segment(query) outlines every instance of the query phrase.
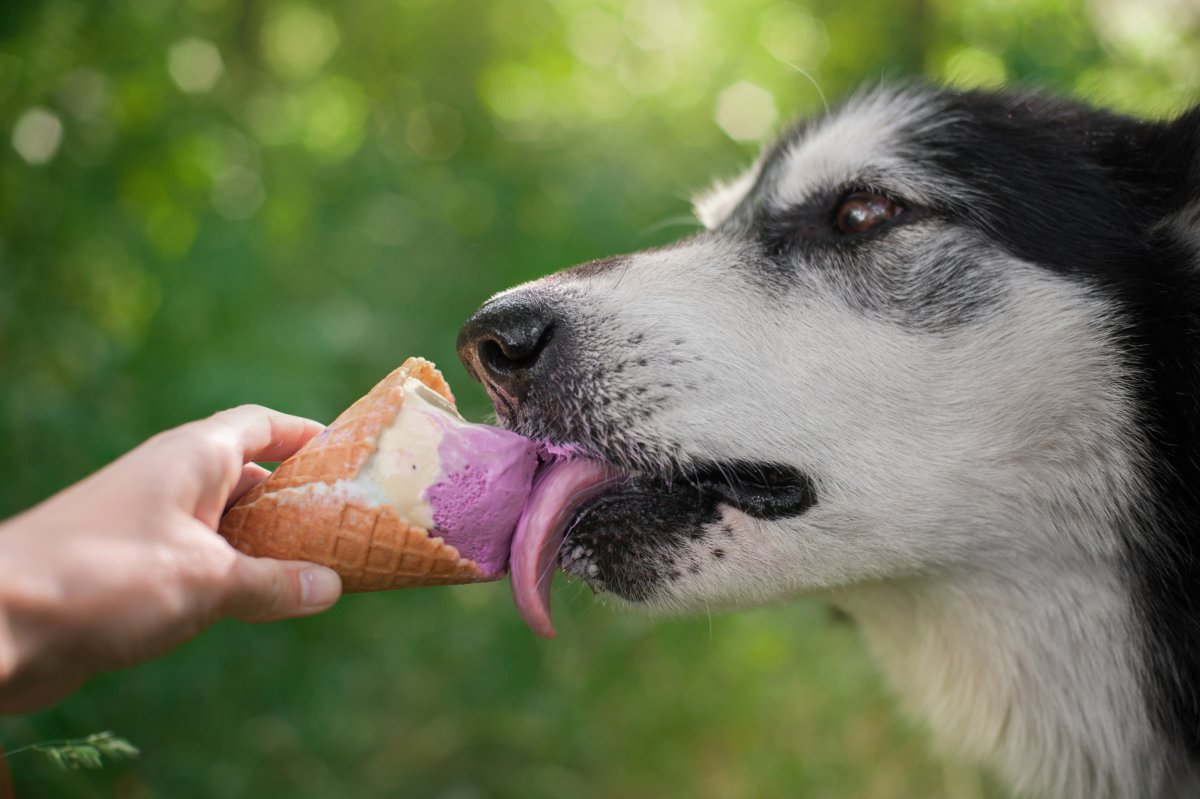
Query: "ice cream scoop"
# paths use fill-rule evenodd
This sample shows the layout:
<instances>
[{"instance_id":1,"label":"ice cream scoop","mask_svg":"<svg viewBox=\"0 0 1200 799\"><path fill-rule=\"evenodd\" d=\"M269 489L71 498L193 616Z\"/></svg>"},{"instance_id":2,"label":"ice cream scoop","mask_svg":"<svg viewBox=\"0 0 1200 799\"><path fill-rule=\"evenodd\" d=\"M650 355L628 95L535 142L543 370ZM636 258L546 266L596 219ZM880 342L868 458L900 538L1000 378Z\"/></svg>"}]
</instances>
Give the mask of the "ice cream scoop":
<instances>
[{"instance_id":1,"label":"ice cream scoop","mask_svg":"<svg viewBox=\"0 0 1200 799\"><path fill-rule=\"evenodd\" d=\"M537 447L522 436L490 426L468 422L458 414L449 387L432 362L411 357L231 508L222 520L219 531L238 549L255 556L308 560L329 566L341 575L346 592L497 580L507 570L511 539L530 492L538 460Z\"/></svg>"}]
</instances>

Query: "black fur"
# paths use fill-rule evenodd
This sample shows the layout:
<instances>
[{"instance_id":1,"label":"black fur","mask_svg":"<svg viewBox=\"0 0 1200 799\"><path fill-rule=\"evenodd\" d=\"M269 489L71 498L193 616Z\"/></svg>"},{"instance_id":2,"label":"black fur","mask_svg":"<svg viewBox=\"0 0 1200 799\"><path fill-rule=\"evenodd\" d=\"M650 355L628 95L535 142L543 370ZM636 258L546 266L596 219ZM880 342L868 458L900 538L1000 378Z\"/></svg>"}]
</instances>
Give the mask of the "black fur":
<instances>
[{"instance_id":1,"label":"black fur","mask_svg":"<svg viewBox=\"0 0 1200 799\"><path fill-rule=\"evenodd\" d=\"M1026 95L968 93L950 97L945 112L962 116L962 123L935 129L920 145L946 173L987 191L964 202L949 201L938 211L999 241L1015 255L1075 277L1111 297L1120 311L1129 366L1138 374L1139 421L1149 450L1151 497L1126 532L1130 571L1144 620L1149 686L1159 724L1200 763L1200 489L1200 263L1182 228L1170 219L1200 198L1200 183L1196 180L1200 149L1200 110L1171 122L1150 124L1064 101ZM1200 240L1200 231L1193 221L1190 234Z\"/></svg>"},{"instance_id":2,"label":"black fur","mask_svg":"<svg viewBox=\"0 0 1200 799\"><path fill-rule=\"evenodd\" d=\"M1139 399L1139 424L1148 453L1150 491L1125 532L1129 574L1145 627L1146 679L1159 727L1200 764L1200 521L1200 258L1200 215L1187 207L1200 201L1200 107L1168 123L1139 121L1066 100L1025 93L929 91L940 125L918 125L897 143L906 157L936 171L961 188L920 208L927 217L976 231L981 240L1000 245L1013 255L1079 281L1110 298L1121 316L1117 320ZM778 238L778 220L765 219L749 197L730 224L755 226ZM871 299L871 286L860 279L856 293L865 308L894 309L898 303ZM966 269L957 279L971 280L969 259L958 259ZM921 302L900 302L917 318ZM819 224L820 216L809 210L809 224ZM962 320L961 307L947 318ZM937 310L936 297L923 310Z\"/></svg>"},{"instance_id":3,"label":"black fur","mask_svg":"<svg viewBox=\"0 0 1200 799\"><path fill-rule=\"evenodd\" d=\"M706 494L694 485L680 483L668 486L659 481L639 478L630 481L619 490L591 502L578 514L564 540L561 559L563 569L590 584L594 591L609 591L631 601L646 600L663 585L679 578L682 569L699 568L699 562L682 560L683 544L704 535L703 531L718 519L719 498L714 494Z\"/></svg>"},{"instance_id":4,"label":"black fur","mask_svg":"<svg viewBox=\"0 0 1200 799\"><path fill-rule=\"evenodd\" d=\"M1139 423L1149 457L1151 495L1125 531L1129 573L1145 628L1148 690L1160 728L1200 764L1200 525L1200 258L1200 215L1184 221L1189 204L1200 202L1200 107L1168 122L1146 122L1099 110L1072 101L1025 93L956 92L930 89L931 108L942 124L917 126L898 143L905 156L944 175L963 190L945 194L920 209L927 217L976 231L981 240L1004 247L1011 254L1084 283L1113 300L1139 402ZM772 229L748 198L733 223ZM908 297L901 305L918 321L939 308L936 296L925 304ZM875 300L860 279L857 294L865 308L895 309L896 287L891 302ZM961 258L958 279L972 281L969 258ZM962 307L941 318L962 321ZM985 297L976 285L963 296Z\"/></svg>"},{"instance_id":5,"label":"black fur","mask_svg":"<svg viewBox=\"0 0 1200 799\"><path fill-rule=\"evenodd\" d=\"M561 550L563 568L590 583L595 590L608 590L632 601L648 599L660 585L677 578L681 567L697 574L702 567L695 559L686 564L679 563L681 544L707 537L722 505L733 507L759 519L775 519L803 514L818 501L813 480L785 465L737 462L706 465L686 471L670 482L641 476L588 504L576 517L566 535ZM726 556L723 550L713 545L708 551L716 560ZM582 559L572 556L578 547L587 553ZM593 575L587 567L593 565L597 568Z\"/></svg>"}]
</instances>

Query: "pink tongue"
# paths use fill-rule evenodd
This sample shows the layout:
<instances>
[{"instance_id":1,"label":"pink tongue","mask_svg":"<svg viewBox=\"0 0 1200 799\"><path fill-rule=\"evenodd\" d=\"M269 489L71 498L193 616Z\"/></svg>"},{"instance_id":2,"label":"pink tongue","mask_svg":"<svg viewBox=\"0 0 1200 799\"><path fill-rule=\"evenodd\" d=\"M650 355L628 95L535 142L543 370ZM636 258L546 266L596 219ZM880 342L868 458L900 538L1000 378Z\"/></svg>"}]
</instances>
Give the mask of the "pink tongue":
<instances>
[{"instance_id":1,"label":"pink tongue","mask_svg":"<svg viewBox=\"0 0 1200 799\"><path fill-rule=\"evenodd\" d=\"M594 497L618 479L616 473L604 465L584 459L557 459L542 468L535 480L531 494L521 514L512 542L510 560L511 582L515 603L522 618L535 633L546 638L554 638L555 632L551 621L550 592L556 557L569 520L582 504Z\"/></svg>"}]
</instances>

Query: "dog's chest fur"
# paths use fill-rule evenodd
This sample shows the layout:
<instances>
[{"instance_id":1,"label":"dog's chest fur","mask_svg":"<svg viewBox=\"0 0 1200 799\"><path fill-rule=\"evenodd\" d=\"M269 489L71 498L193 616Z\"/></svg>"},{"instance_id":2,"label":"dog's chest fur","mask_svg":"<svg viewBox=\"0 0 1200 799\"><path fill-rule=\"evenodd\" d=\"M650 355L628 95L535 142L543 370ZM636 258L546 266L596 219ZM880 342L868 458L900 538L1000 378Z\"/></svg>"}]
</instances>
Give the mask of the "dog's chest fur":
<instances>
[{"instance_id":1,"label":"dog's chest fur","mask_svg":"<svg viewBox=\"0 0 1200 799\"><path fill-rule=\"evenodd\" d=\"M1103 565L1033 567L1016 577L979 573L942 579L931 577L856 587L831 598L855 618L907 712L927 722L938 747L949 754L991 764L1015 788L1066 799L1114 796L1200 796L1200 781L1195 773L1170 773L1170 764L1179 762L1156 735L1141 692L1135 653L1129 648L1129 631L1135 623L1121 576Z\"/></svg>"}]
</instances>

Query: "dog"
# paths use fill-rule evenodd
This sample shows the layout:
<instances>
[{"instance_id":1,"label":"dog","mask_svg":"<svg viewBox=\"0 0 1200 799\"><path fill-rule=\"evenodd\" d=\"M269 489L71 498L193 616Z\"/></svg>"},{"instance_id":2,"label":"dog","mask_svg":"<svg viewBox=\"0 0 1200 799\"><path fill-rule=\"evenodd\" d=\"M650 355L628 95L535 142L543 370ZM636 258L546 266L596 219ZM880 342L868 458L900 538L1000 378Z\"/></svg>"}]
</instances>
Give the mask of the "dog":
<instances>
[{"instance_id":1,"label":"dog","mask_svg":"<svg viewBox=\"0 0 1200 799\"><path fill-rule=\"evenodd\" d=\"M742 176L715 186L694 204L704 230L671 245L587 263L501 293L482 306L460 331L459 354L473 376L484 382L504 426L609 465L625 477L573 511L560 549L560 566L598 591L655 611L738 608L805 595L822 597L854 618L904 706L927 722L938 746L986 765L1022 795L1085 798L1200 796L1200 272L1200 107L1169 121L1141 121L1039 93L904 86L863 91L826 115L788 128Z\"/></svg>"}]
</instances>

